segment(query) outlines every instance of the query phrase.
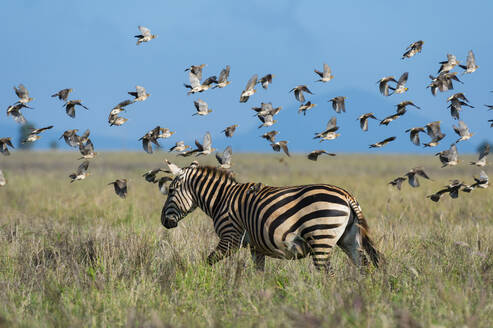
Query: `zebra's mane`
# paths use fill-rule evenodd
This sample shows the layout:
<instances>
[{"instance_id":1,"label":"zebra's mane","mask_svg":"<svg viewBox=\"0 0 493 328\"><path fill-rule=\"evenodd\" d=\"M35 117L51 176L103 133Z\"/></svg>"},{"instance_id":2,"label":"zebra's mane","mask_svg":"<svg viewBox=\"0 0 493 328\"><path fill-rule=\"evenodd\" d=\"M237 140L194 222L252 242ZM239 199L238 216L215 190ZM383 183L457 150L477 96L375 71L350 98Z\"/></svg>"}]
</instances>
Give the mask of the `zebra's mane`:
<instances>
[{"instance_id":1,"label":"zebra's mane","mask_svg":"<svg viewBox=\"0 0 493 328\"><path fill-rule=\"evenodd\" d=\"M224 177L228 180L235 183L238 183L232 172L218 167L208 166L197 166L195 169L205 173L207 174L211 174L215 173L217 177Z\"/></svg>"}]
</instances>

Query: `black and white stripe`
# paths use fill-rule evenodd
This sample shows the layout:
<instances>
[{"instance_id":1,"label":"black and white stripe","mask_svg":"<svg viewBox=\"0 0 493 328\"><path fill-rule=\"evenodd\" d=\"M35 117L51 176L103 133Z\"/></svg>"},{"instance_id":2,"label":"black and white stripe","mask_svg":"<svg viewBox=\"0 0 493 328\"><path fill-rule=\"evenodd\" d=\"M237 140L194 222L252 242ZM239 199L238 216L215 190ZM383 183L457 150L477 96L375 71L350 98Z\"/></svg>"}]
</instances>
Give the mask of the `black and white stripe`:
<instances>
[{"instance_id":1,"label":"black and white stripe","mask_svg":"<svg viewBox=\"0 0 493 328\"><path fill-rule=\"evenodd\" d=\"M364 253L368 254L374 265L378 266L380 255L373 245L368 233L368 225L356 200L347 191L335 186L324 184L305 185L288 187L273 187L250 183L239 183L226 171L216 168L194 165L180 170L170 186L169 195L162 211L161 222L167 228L177 227L178 222L198 206L208 215L213 218L214 228L220 240L215 250L209 255L208 260L211 265L240 248L242 241L249 244L254 261L259 269L263 268L266 256L277 258L298 259L311 254L315 267L329 269L329 258L331 251L336 245L340 246L356 265L366 265L368 262Z\"/></svg>"}]
</instances>

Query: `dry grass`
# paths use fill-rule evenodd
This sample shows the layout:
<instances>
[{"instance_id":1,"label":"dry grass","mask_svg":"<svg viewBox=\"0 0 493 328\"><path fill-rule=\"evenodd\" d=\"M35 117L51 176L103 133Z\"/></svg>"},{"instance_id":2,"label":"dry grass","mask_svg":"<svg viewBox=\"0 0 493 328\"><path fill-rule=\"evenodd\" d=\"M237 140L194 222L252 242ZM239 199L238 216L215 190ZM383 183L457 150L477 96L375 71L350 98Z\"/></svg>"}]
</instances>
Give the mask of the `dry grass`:
<instances>
[{"instance_id":1,"label":"dry grass","mask_svg":"<svg viewBox=\"0 0 493 328\"><path fill-rule=\"evenodd\" d=\"M452 178L470 179L476 169L465 166L440 170L438 160L430 157L341 155L314 163L296 156L283 165L272 155L239 155L233 158L239 181L261 181L267 184L286 185L326 182L345 187L357 197L369 221L373 236L388 260L385 268L361 275L338 249L333 254L334 279L315 271L309 259L298 261L267 260L266 273L254 271L247 249L213 267L208 267L203 261L217 241L210 219L198 210L181 222L178 228L166 231L160 224L160 212L164 202L156 187L145 182L140 176L146 170L159 166L164 158L162 154L103 153L91 163L90 170L93 174L85 181L69 184L68 174L78 166L76 153L15 153L10 158L2 157L0 164L10 183L0 191L0 326L128 326L132 327L203 326L288 326L412 327L412 323L424 326L467 327L493 327L493 198L491 189L477 191L453 201L447 197L437 205L424 198ZM406 184L401 193L390 190L386 182L415 165L423 165L435 181L423 181L420 189L412 189ZM128 200L120 200L106 184L115 178L130 178ZM211 157L203 162L213 163Z\"/></svg>"}]
</instances>

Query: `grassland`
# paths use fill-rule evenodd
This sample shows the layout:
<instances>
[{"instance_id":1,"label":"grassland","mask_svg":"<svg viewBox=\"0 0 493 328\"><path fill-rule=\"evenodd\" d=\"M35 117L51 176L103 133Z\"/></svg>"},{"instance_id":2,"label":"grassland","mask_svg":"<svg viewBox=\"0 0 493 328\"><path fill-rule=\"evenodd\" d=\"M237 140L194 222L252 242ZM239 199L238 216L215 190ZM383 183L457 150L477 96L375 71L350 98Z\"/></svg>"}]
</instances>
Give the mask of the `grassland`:
<instances>
[{"instance_id":1,"label":"grassland","mask_svg":"<svg viewBox=\"0 0 493 328\"><path fill-rule=\"evenodd\" d=\"M210 268L203 261L217 241L210 220L199 209L181 222L177 229L167 230L160 225L160 213L165 199L154 186L144 181L140 174L162 164L165 154L102 153L90 164L92 175L84 181L70 184L67 176L77 167L78 153L30 153L14 152L11 157L0 157L0 167L7 176L8 185L0 190L0 326L50 327L69 326L190 327L194 326L257 327L272 326L413 327L413 323L425 327L493 327L493 193L491 189L479 190L453 201L447 196L437 205L424 197L454 178L470 181L475 169L466 165L443 169L436 158L420 156L382 156L340 155L335 158L323 158L315 164L298 155L281 164L274 155L236 155L233 161L239 181L261 181L274 186L325 182L345 187L357 197L369 221L373 236L386 259L384 268L361 275L340 250L335 250L332 259L335 278L315 270L310 260L288 261L268 259L265 273L255 272L247 250ZM406 183L401 193L390 189L386 182L416 165L424 166L434 181L423 181L420 188L412 189ZM129 178L129 194L126 200L119 199L107 183L117 178ZM213 164L211 157L202 162Z\"/></svg>"}]
</instances>

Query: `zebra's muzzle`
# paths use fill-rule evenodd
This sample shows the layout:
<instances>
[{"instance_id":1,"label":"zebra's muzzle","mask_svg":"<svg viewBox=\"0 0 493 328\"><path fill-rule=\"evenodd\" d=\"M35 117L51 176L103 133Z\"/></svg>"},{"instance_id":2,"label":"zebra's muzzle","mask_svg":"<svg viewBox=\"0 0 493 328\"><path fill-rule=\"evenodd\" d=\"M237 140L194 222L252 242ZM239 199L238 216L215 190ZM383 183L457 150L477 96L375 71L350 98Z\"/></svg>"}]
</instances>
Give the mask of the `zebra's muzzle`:
<instances>
[{"instance_id":1,"label":"zebra's muzzle","mask_svg":"<svg viewBox=\"0 0 493 328\"><path fill-rule=\"evenodd\" d=\"M169 229L177 227L178 223L178 221L176 218L172 217L165 217L162 219L162 223L165 228Z\"/></svg>"}]
</instances>

